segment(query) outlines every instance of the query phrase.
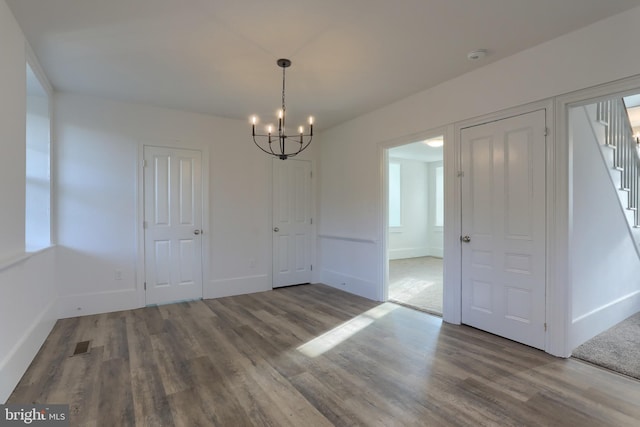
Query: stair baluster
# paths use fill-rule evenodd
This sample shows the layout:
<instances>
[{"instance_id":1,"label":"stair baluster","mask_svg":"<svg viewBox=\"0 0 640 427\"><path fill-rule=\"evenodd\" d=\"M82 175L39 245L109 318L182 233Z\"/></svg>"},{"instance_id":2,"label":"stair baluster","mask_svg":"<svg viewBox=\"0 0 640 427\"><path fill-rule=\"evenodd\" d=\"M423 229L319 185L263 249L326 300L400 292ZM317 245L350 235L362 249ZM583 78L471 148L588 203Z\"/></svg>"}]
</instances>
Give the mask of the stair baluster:
<instances>
[{"instance_id":1,"label":"stair baluster","mask_svg":"<svg viewBox=\"0 0 640 427\"><path fill-rule=\"evenodd\" d=\"M628 193L627 209L634 211L632 227L640 227L640 155L638 149L638 140L634 137L625 104L622 99L602 101L597 103L596 116L597 120L606 126L605 133L605 144L615 149L614 157L614 167L621 172L621 189Z\"/></svg>"}]
</instances>

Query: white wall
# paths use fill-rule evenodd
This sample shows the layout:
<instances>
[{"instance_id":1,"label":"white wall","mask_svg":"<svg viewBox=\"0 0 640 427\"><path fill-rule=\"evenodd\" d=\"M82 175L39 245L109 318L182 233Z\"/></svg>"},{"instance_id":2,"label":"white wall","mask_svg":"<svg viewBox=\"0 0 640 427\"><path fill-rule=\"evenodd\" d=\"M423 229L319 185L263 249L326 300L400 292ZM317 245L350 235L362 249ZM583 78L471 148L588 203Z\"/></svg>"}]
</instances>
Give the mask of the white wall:
<instances>
[{"instance_id":1,"label":"white wall","mask_svg":"<svg viewBox=\"0 0 640 427\"><path fill-rule=\"evenodd\" d=\"M389 233L389 240L388 247L390 259L398 259L425 256L429 255L428 227L429 221L429 207L428 166L426 162L396 158L391 157L390 162L400 164L401 176L401 227L391 227Z\"/></svg>"},{"instance_id":2,"label":"white wall","mask_svg":"<svg viewBox=\"0 0 640 427\"><path fill-rule=\"evenodd\" d=\"M138 182L141 165L140 148L143 144L201 149L208 156L209 174L205 187L209 200L209 215L205 220L205 245L209 255L204 261L205 271L204 296L210 298L271 289L271 159L255 147L250 138L250 128L247 122L69 94L60 94L55 98L57 149L55 164L60 173L57 182L58 281L61 294L60 317L118 310L141 306L145 302L141 283L136 280L143 266L138 260L139 203ZM122 280L115 280L115 270L122 271Z\"/></svg>"},{"instance_id":3,"label":"white wall","mask_svg":"<svg viewBox=\"0 0 640 427\"><path fill-rule=\"evenodd\" d=\"M479 116L637 74L640 70L640 44L636 42L635 28L640 19L640 6L621 15L617 15L489 65L324 132L321 137L319 257L322 261L322 281L374 299L381 299L384 268L382 197L381 145L402 137L427 131ZM447 211L445 222L445 285L459 287L459 283L447 283L447 277L460 277L449 270L459 265L459 243L455 238L457 212ZM454 206L456 174L452 167L445 171L447 206ZM456 165L456 151L445 148L445 165ZM358 263L346 264L341 261L356 254L361 259ZM446 300L444 318L449 319Z\"/></svg>"},{"instance_id":4,"label":"white wall","mask_svg":"<svg viewBox=\"0 0 640 427\"><path fill-rule=\"evenodd\" d=\"M616 188L610 177L591 124L583 106L570 109L570 117L573 160L573 224L571 245L572 249L572 297L571 349L640 310L640 262L621 207Z\"/></svg>"},{"instance_id":5,"label":"white wall","mask_svg":"<svg viewBox=\"0 0 640 427\"><path fill-rule=\"evenodd\" d=\"M55 249L48 249L33 255L4 269L0 268L0 382L0 402L5 402L30 364L53 327L57 318L57 296L53 281L55 266Z\"/></svg>"},{"instance_id":6,"label":"white wall","mask_svg":"<svg viewBox=\"0 0 640 427\"><path fill-rule=\"evenodd\" d=\"M0 62L0 158L0 396L0 402L5 402L53 326L55 320L56 292L53 281L55 252L51 250L32 255L24 253L25 231L25 163L26 77L26 43L21 31L4 0L0 0L0 51L2 55Z\"/></svg>"},{"instance_id":7,"label":"white wall","mask_svg":"<svg viewBox=\"0 0 640 427\"><path fill-rule=\"evenodd\" d=\"M2 198L0 229L0 259L4 259L24 252L24 222L25 189L26 87L26 63L25 40L19 27L5 2L0 0L0 50L2 57L0 64L0 139L0 194Z\"/></svg>"}]
</instances>

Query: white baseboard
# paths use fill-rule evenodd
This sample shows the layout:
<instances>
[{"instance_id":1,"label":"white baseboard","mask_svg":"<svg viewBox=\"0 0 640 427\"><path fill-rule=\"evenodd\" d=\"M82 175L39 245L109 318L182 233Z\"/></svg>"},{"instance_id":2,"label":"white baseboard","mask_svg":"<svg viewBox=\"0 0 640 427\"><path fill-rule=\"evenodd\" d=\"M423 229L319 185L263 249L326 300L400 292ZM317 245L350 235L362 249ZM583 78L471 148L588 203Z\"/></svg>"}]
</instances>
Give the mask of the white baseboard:
<instances>
[{"instance_id":1,"label":"white baseboard","mask_svg":"<svg viewBox=\"0 0 640 427\"><path fill-rule=\"evenodd\" d=\"M427 256L429 256L437 258L443 258L444 256L444 251L443 247L431 247L428 249L428 253Z\"/></svg>"},{"instance_id":2,"label":"white baseboard","mask_svg":"<svg viewBox=\"0 0 640 427\"><path fill-rule=\"evenodd\" d=\"M380 292L380 286L376 283L331 270L323 269L321 275L321 283L325 284L332 287L357 295L376 301L381 301Z\"/></svg>"},{"instance_id":3,"label":"white baseboard","mask_svg":"<svg viewBox=\"0 0 640 427\"><path fill-rule=\"evenodd\" d=\"M53 299L40 313L34 320L29 328L4 359L0 363L0 402L5 403L8 398L33 360L55 324L57 301Z\"/></svg>"},{"instance_id":4,"label":"white baseboard","mask_svg":"<svg viewBox=\"0 0 640 427\"><path fill-rule=\"evenodd\" d=\"M420 257L429 256L429 248L425 247L419 247L415 248L405 248L389 249L389 259L393 260L398 259L403 259Z\"/></svg>"},{"instance_id":5,"label":"white baseboard","mask_svg":"<svg viewBox=\"0 0 640 427\"><path fill-rule=\"evenodd\" d=\"M640 311L640 291L639 290L590 312L573 320L571 327L570 340L570 348L573 349L602 332L608 329L616 324Z\"/></svg>"},{"instance_id":6,"label":"white baseboard","mask_svg":"<svg viewBox=\"0 0 640 427\"><path fill-rule=\"evenodd\" d=\"M404 259L422 257L428 256L442 258L443 256L443 248L433 247L422 247L418 248L407 248L395 249L389 250L389 260Z\"/></svg>"},{"instance_id":7,"label":"white baseboard","mask_svg":"<svg viewBox=\"0 0 640 427\"><path fill-rule=\"evenodd\" d=\"M272 289L271 279L269 275L255 275L235 278L210 280L208 287L205 288L203 297L207 299L216 298L267 291Z\"/></svg>"},{"instance_id":8,"label":"white baseboard","mask_svg":"<svg viewBox=\"0 0 640 427\"><path fill-rule=\"evenodd\" d=\"M139 297L139 293L135 288L115 291L71 295L60 297L58 301L58 318L65 318L89 315L140 308Z\"/></svg>"}]
</instances>

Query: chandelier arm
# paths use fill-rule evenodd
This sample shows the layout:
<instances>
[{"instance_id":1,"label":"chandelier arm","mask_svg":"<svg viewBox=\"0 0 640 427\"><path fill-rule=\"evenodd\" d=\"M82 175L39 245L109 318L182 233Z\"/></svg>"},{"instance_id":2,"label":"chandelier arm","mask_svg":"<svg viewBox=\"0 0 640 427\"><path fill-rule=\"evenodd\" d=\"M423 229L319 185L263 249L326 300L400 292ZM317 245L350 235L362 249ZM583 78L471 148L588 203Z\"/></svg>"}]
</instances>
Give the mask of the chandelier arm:
<instances>
[{"instance_id":1,"label":"chandelier arm","mask_svg":"<svg viewBox=\"0 0 640 427\"><path fill-rule=\"evenodd\" d=\"M270 151L265 150L256 140L254 135L253 140L254 142L257 147L267 154L274 155L279 155L273 151L271 147L271 143L270 145L269 143ZM258 136L268 136L266 135L255 135Z\"/></svg>"},{"instance_id":2,"label":"chandelier arm","mask_svg":"<svg viewBox=\"0 0 640 427\"><path fill-rule=\"evenodd\" d=\"M271 154L279 157L285 155L285 156L289 155L285 153L284 144L286 138L278 137L280 149L280 153L273 150L273 142L270 138L268 141L269 150L264 149L256 139L256 137L270 137L270 135L264 134L257 134L253 136L254 144L264 152L268 154ZM295 141L298 142L300 141Z\"/></svg>"},{"instance_id":3,"label":"chandelier arm","mask_svg":"<svg viewBox=\"0 0 640 427\"><path fill-rule=\"evenodd\" d=\"M275 156L282 158L281 154L279 154L275 151L273 149L273 142L272 137L273 136L269 135L268 136L269 149L272 155ZM281 137L279 136L278 136L279 139ZM280 131L279 134L280 135Z\"/></svg>"},{"instance_id":4,"label":"chandelier arm","mask_svg":"<svg viewBox=\"0 0 640 427\"><path fill-rule=\"evenodd\" d=\"M291 138L293 142L300 144L300 148L296 151L290 153L286 153L280 144L281 152L279 153L273 150L273 144L269 142L269 150L267 150L260 145L257 141L255 137L253 137L253 141L258 148L267 154L269 154L280 158L284 158L293 157L297 155L306 149L311 143L313 139L313 135L303 135L303 137L309 136L309 139L305 142L303 138L302 140L298 139ZM254 135L259 137L261 136L265 137L269 135ZM281 143L285 141L284 139L280 139Z\"/></svg>"},{"instance_id":5,"label":"chandelier arm","mask_svg":"<svg viewBox=\"0 0 640 427\"><path fill-rule=\"evenodd\" d=\"M291 156L296 155L300 153L306 149L310 144L313 138L313 136L310 136L309 140L305 143L302 141L295 141L301 143L301 147L295 154L289 155ZM303 143L304 145L303 147L302 145Z\"/></svg>"},{"instance_id":6,"label":"chandelier arm","mask_svg":"<svg viewBox=\"0 0 640 427\"><path fill-rule=\"evenodd\" d=\"M310 135L310 137L306 144L304 146L299 152L303 151L304 150L309 146L312 141L313 137L313 135Z\"/></svg>"},{"instance_id":7,"label":"chandelier arm","mask_svg":"<svg viewBox=\"0 0 640 427\"><path fill-rule=\"evenodd\" d=\"M278 153L274 152L273 147L272 141L270 137L268 141L269 145L268 144L270 152L273 156L278 156Z\"/></svg>"}]
</instances>

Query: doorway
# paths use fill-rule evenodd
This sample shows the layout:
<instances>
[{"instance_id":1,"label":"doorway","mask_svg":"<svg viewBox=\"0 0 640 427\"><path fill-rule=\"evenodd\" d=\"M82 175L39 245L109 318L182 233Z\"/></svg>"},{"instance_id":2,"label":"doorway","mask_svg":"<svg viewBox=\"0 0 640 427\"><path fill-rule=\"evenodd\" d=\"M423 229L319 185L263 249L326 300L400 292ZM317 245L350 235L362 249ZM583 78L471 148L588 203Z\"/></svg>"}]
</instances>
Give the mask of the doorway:
<instances>
[{"instance_id":1,"label":"doorway","mask_svg":"<svg viewBox=\"0 0 640 427\"><path fill-rule=\"evenodd\" d=\"M444 213L444 177L443 154L444 135L388 149L388 222L387 226L388 292L388 300L400 304L436 315L442 316L443 308L443 247Z\"/></svg>"},{"instance_id":2,"label":"doorway","mask_svg":"<svg viewBox=\"0 0 640 427\"><path fill-rule=\"evenodd\" d=\"M571 271L573 283L571 287L572 330L571 345L572 356L640 379L640 319L638 299L640 283L637 279L640 269L640 215L638 209L640 198L640 157L638 153L638 138L640 134L640 96L636 85L633 92L619 92L569 105L567 117L572 164L572 220L573 232L570 240L572 251Z\"/></svg>"},{"instance_id":3,"label":"doorway","mask_svg":"<svg viewBox=\"0 0 640 427\"><path fill-rule=\"evenodd\" d=\"M202 213L203 209L202 176L202 152L195 150L148 146L144 146L144 236L145 258L145 305L162 304L186 300L201 299L203 295L202 252Z\"/></svg>"}]
</instances>

